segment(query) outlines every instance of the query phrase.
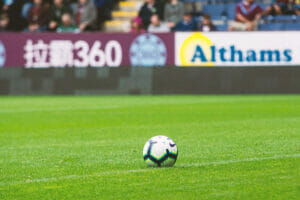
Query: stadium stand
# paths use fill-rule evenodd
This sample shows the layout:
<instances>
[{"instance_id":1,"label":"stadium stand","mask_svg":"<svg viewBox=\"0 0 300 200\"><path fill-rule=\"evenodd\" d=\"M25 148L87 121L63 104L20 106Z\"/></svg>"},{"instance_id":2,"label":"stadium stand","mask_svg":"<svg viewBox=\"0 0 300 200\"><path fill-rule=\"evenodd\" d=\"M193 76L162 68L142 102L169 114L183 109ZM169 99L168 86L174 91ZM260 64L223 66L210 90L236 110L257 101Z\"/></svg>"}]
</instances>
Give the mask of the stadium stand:
<instances>
[{"instance_id":1,"label":"stadium stand","mask_svg":"<svg viewBox=\"0 0 300 200\"><path fill-rule=\"evenodd\" d=\"M211 15L212 19L213 19L214 23L219 31L226 31L230 20L234 20L235 16L235 11L236 3L240 2L239 0L235 0L230 1L220 0L185 0L185 2L201 2L203 5L203 11L201 12ZM259 30L267 30L271 31L280 30L300 30L300 16L294 15L285 15L275 16L269 15L264 17L260 21ZM256 2L264 9L273 2L269 0L261 0ZM199 21L201 21L201 17L199 17Z\"/></svg>"},{"instance_id":2,"label":"stadium stand","mask_svg":"<svg viewBox=\"0 0 300 200\"><path fill-rule=\"evenodd\" d=\"M133 0L129 1L120 1L115 11L112 12L112 20L106 21L105 24L105 31L108 32L129 32L130 28L130 23L131 19L137 16L139 8L142 6L143 2L142 0Z\"/></svg>"},{"instance_id":3,"label":"stadium stand","mask_svg":"<svg viewBox=\"0 0 300 200\"><path fill-rule=\"evenodd\" d=\"M131 20L137 16L141 7L146 0L87 0L93 2L98 14L97 15L97 19L94 25L83 31L95 31L118 32L130 32ZM199 25L199 28L202 21L202 16L206 14L210 15L213 24L214 24L218 31L228 31L228 24L235 19L235 10L237 3L239 3L243 0L181 0L184 4L185 13L186 12L192 13ZM28 30L28 18L30 10L35 3L41 0L25 0L21 1L15 0L4 0L0 2L0 31L21 31ZM258 30L266 31L281 30L300 30L300 0L293 0L293 9L297 10L297 12L287 15L269 15L262 17L259 21ZM82 1L80 0L62 0L74 13L74 9ZM256 0L255 2L260 5L263 10L274 3L275 0ZM43 3L50 8L55 0L43 0ZM168 0L156 0L163 8L167 1ZM38 31L56 31L52 28L44 28ZM78 14L72 13L73 21L76 21ZM72 24L75 25L80 26L80 24Z\"/></svg>"},{"instance_id":4,"label":"stadium stand","mask_svg":"<svg viewBox=\"0 0 300 200\"><path fill-rule=\"evenodd\" d=\"M185 6L185 10L194 13L196 20L201 23L203 14L209 14L212 20L218 31L227 31L229 22L235 20L235 8L237 3L241 2L241 0L184 0ZM114 20L106 22L106 31L123 31L127 32L130 28L130 19L126 18L137 14L138 8L142 5L143 1L133 0L135 1L130 1L120 2L119 7L120 11L116 12L113 16L114 16ZM265 31L286 30L300 30L300 16L295 15L285 15L275 16L269 15L262 18L259 22L259 30ZM274 2L271 0L256 0L256 4L257 3L265 10L267 6L271 5ZM121 18L117 16L122 14L125 17Z\"/></svg>"}]
</instances>

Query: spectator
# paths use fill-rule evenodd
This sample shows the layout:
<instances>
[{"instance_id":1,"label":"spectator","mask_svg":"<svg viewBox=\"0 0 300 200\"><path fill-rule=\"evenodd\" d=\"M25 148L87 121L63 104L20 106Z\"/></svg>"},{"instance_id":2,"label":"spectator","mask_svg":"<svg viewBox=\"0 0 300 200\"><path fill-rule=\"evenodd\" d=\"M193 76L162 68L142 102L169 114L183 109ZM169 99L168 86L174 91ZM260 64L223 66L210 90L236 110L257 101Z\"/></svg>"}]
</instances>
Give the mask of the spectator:
<instances>
[{"instance_id":1,"label":"spectator","mask_svg":"<svg viewBox=\"0 0 300 200\"><path fill-rule=\"evenodd\" d=\"M184 7L183 3L178 0L169 0L169 1L165 6L164 15L164 19L167 23L168 25L171 29L175 27L181 20L184 14Z\"/></svg>"},{"instance_id":2,"label":"spectator","mask_svg":"<svg viewBox=\"0 0 300 200\"><path fill-rule=\"evenodd\" d=\"M79 27L80 31L94 30L95 28L95 24L97 16L97 12L95 7L93 3L89 0L78 0L78 5L77 3L74 7L74 11L73 12L75 16L75 21L77 26Z\"/></svg>"},{"instance_id":3,"label":"spectator","mask_svg":"<svg viewBox=\"0 0 300 200\"><path fill-rule=\"evenodd\" d=\"M111 0L94 0L94 3L97 9L97 20L99 28L100 29L102 29L103 25L105 21L110 19L111 17L111 12L113 8L113 1Z\"/></svg>"},{"instance_id":4,"label":"spectator","mask_svg":"<svg viewBox=\"0 0 300 200\"><path fill-rule=\"evenodd\" d=\"M300 15L300 0L295 0L295 13L296 15Z\"/></svg>"},{"instance_id":5,"label":"spectator","mask_svg":"<svg viewBox=\"0 0 300 200\"><path fill-rule=\"evenodd\" d=\"M61 23L57 29L56 31L59 33L66 33L79 32L79 31L78 27L74 24L73 24L71 15L68 13L64 13L61 18L63 18L59 21L61 21Z\"/></svg>"},{"instance_id":6,"label":"spectator","mask_svg":"<svg viewBox=\"0 0 300 200\"><path fill-rule=\"evenodd\" d=\"M146 32L144 28L143 27L142 21L140 17L136 17L132 19L131 22L131 28L130 32L133 33L142 33Z\"/></svg>"},{"instance_id":7,"label":"spectator","mask_svg":"<svg viewBox=\"0 0 300 200\"><path fill-rule=\"evenodd\" d=\"M1 3L0 8L1 6L0 13L0 14L4 14L7 15L8 19L7 31L8 30L13 31L17 31L21 30L25 28L24 23L25 19L24 21L21 16L21 11L23 3L23 1L17 0L2 0ZM26 23L25 24L26 26Z\"/></svg>"},{"instance_id":8,"label":"spectator","mask_svg":"<svg viewBox=\"0 0 300 200\"><path fill-rule=\"evenodd\" d=\"M197 29L197 23L194 19L191 13L185 13L183 17L182 21L177 24L174 29L176 31L196 31Z\"/></svg>"},{"instance_id":9,"label":"spectator","mask_svg":"<svg viewBox=\"0 0 300 200\"><path fill-rule=\"evenodd\" d=\"M145 0L145 2L143 6L141 8L138 15L142 20L144 27L147 29L150 23L151 17L154 14L158 14L159 18L163 19L162 12L162 8L160 4L155 1L157 0Z\"/></svg>"},{"instance_id":10,"label":"spectator","mask_svg":"<svg viewBox=\"0 0 300 200\"><path fill-rule=\"evenodd\" d=\"M14 2L14 0L2 0L1 5L1 10L5 12L7 12L9 8Z\"/></svg>"},{"instance_id":11,"label":"spectator","mask_svg":"<svg viewBox=\"0 0 300 200\"><path fill-rule=\"evenodd\" d=\"M47 28L48 21L49 17L49 8L48 4L44 4L43 1L44 0L34 0L33 3L33 5L29 11L28 16L28 27L26 31L33 32L41 32L46 30Z\"/></svg>"},{"instance_id":12,"label":"spectator","mask_svg":"<svg viewBox=\"0 0 300 200\"><path fill-rule=\"evenodd\" d=\"M165 5L168 4L166 3L170 1L168 0L156 0L156 2L160 7L161 8L160 13L161 11L160 16L161 18L159 19L165 19L163 18L164 16L164 11Z\"/></svg>"},{"instance_id":13,"label":"spectator","mask_svg":"<svg viewBox=\"0 0 300 200\"><path fill-rule=\"evenodd\" d=\"M62 0L54 0L53 3L53 4L50 9L50 18L49 27L48 25L49 30L54 31L55 31L57 27L61 24L62 16L63 14L67 13L71 13L71 11L69 5L63 2L65 1Z\"/></svg>"},{"instance_id":14,"label":"spectator","mask_svg":"<svg viewBox=\"0 0 300 200\"><path fill-rule=\"evenodd\" d=\"M9 30L8 28L9 22L9 18L7 14L3 13L2 15L1 13L0 20L0 32L4 31L8 31Z\"/></svg>"},{"instance_id":15,"label":"spectator","mask_svg":"<svg viewBox=\"0 0 300 200\"><path fill-rule=\"evenodd\" d=\"M261 17L263 11L261 7L257 4L256 5L255 0L243 0L243 1L237 4L236 7L236 14L235 21L229 23L229 31L250 31L257 30L258 26L258 22Z\"/></svg>"},{"instance_id":16,"label":"spectator","mask_svg":"<svg viewBox=\"0 0 300 200\"><path fill-rule=\"evenodd\" d=\"M6 1L2 0L1 2L0 0L0 29L1 33L3 31L8 31L9 29L9 24L10 22L8 14L8 10L9 6L8 6Z\"/></svg>"},{"instance_id":17,"label":"spectator","mask_svg":"<svg viewBox=\"0 0 300 200\"><path fill-rule=\"evenodd\" d=\"M78 0L64 0L64 2L70 5L73 4L77 4L78 2Z\"/></svg>"},{"instance_id":18,"label":"spectator","mask_svg":"<svg viewBox=\"0 0 300 200\"><path fill-rule=\"evenodd\" d=\"M273 0L273 3L265 9L264 15L290 15L295 14L294 4L294 0Z\"/></svg>"},{"instance_id":19,"label":"spectator","mask_svg":"<svg viewBox=\"0 0 300 200\"><path fill-rule=\"evenodd\" d=\"M216 31L216 27L213 24L211 20L211 19L210 15L206 14L204 15L203 16L202 24L200 26L200 31L205 32L207 32Z\"/></svg>"},{"instance_id":20,"label":"spectator","mask_svg":"<svg viewBox=\"0 0 300 200\"><path fill-rule=\"evenodd\" d=\"M79 0L64 0L64 3L68 3L66 4L70 5L71 10L73 10L77 7L78 1Z\"/></svg>"},{"instance_id":21,"label":"spectator","mask_svg":"<svg viewBox=\"0 0 300 200\"><path fill-rule=\"evenodd\" d=\"M153 14L155 15L152 15L151 19L151 23L148 28L148 32L155 33L163 33L170 32L170 28L168 27L166 23L160 21L159 15L157 14Z\"/></svg>"},{"instance_id":22,"label":"spectator","mask_svg":"<svg viewBox=\"0 0 300 200\"><path fill-rule=\"evenodd\" d=\"M23 18L27 20L29 13L30 10L33 4L31 0L24 0L24 5L23 3L21 14Z\"/></svg>"}]
</instances>

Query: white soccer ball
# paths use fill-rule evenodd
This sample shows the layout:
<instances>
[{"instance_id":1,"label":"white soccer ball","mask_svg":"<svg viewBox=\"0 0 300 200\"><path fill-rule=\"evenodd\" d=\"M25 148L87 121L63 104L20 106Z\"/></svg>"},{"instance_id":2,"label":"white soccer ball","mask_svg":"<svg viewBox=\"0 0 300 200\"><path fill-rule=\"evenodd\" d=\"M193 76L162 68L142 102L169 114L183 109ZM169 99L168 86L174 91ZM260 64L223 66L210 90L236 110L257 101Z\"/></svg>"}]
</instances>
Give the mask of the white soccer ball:
<instances>
[{"instance_id":1,"label":"white soccer ball","mask_svg":"<svg viewBox=\"0 0 300 200\"><path fill-rule=\"evenodd\" d=\"M148 140L145 145L143 150L143 154L144 160L149 166L158 167L170 167L174 165L177 159L178 153L178 152L177 146L174 141L169 138L165 136L155 136Z\"/></svg>"}]
</instances>

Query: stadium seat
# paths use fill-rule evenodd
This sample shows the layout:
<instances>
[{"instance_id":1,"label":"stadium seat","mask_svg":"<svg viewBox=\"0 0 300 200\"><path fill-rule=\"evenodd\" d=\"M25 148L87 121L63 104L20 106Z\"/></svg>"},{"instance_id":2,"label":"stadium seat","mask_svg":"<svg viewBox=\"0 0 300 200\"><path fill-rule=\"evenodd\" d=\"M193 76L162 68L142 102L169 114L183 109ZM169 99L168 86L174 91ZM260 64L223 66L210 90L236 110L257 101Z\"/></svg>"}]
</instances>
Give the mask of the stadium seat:
<instances>
[{"instance_id":1,"label":"stadium seat","mask_svg":"<svg viewBox=\"0 0 300 200\"><path fill-rule=\"evenodd\" d=\"M237 3L241 2L241 0L182 0L185 2L200 2L203 6L203 14L209 14L214 22L214 23L219 31L225 31L228 29L227 20L234 20L235 16L235 8ZM259 26L259 30L265 31L288 30L300 30L300 16L292 15L285 15L281 16L269 16L265 17L261 20L261 24ZM255 0L264 9L273 2L271 0ZM201 22L201 18L197 18L198 21Z\"/></svg>"},{"instance_id":2,"label":"stadium seat","mask_svg":"<svg viewBox=\"0 0 300 200\"><path fill-rule=\"evenodd\" d=\"M207 4L209 5L204 5L203 8L203 13L205 13L210 15L212 20L218 20L222 19L222 15L224 15L225 6L223 4L211 5Z\"/></svg>"},{"instance_id":3,"label":"stadium seat","mask_svg":"<svg viewBox=\"0 0 300 200\"><path fill-rule=\"evenodd\" d=\"M259 4L262 9L265 10L269 4L263 3L261 3Z\"/></svg>"},{"instance_id":4,"label":"stadium seat","mask_svg":"<svg viewBox=\"0 0 300 200\"><path fill-rule=\"evenodd\" d=\"M300 30L300 23L299 22L297 23L284 23L283 28L283 30Z\"/></svg>"},{"instance_id":5,"label":"stadium seat","mask_svg":"<svg viewBox=\"0 0 300 200\"><path fill-rule=\"evenodd\" d=\"M283 23L267 23L265 24L260 24L259 26L259 30L265 31L269 31L282 30L283 28Z\"/></svg>"},{"instance_id":6,"label":"stadium seat","mask_svg":"<svg viewBox=\"0 0 300 200\"><path fill-rule=\"evenodd\" d=\"M227 31L228 29L228 25L226 24L223 24L219 25L215 25L217 29L217 31Z\"/></svg>"},{"instance_id":7,"label":"stadium seat","mask_svg":"<svg viewBox=\"0 0 300 200\"><path fill-rule=\"evenodd\" d=\"M264 19L268 21L277 22L287 22L296 21L300 19L300 18L299 18L295 15L287 15L271 16L271 15L264 18Z\"/></svg>"},{"instance_id":8,"label":"stadium seat","mask_svg":"<svg viewBox=\"0 0 300 200\"><path fill-rule=\"evenodd\" d=\"M236 4L234 3L229 3L231 4L227 4L226 7L226 12L228 20L233 20L235 17L235 10Z\"/></svg>"}]
</instances>

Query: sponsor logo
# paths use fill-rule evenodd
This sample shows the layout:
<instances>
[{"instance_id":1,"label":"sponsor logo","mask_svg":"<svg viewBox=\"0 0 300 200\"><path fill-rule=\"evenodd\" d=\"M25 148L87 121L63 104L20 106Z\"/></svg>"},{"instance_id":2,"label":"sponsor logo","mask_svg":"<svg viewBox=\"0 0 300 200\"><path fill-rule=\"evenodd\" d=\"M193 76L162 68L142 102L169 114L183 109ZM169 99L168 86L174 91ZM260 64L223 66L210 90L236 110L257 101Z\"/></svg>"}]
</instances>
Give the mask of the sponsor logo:
<instances>
[{"instance_id":1,"label":"sponsor logo","mask_svg":"<svg viewBox=\"0 0 300 200\"><path fill-rule=\"evenodd\" d=\"M167 51L166 47L164 43L158 36L151 34L143 34L139 36L132 42L132 43L130 47L130 53L129 53L131 65L136 66L143 66L147 67L154 66L162 66L166 64L167 56Z\"/></svg>"},{"instance_id":2,"label":"sponsor logo","mask_svg":"<svg viewBox=\"0 0 300 200\"><path fill-rule=\"evenodd\" d=\"M25 67L32 68L46 68L51 66L54 67L64 67L69 66L82 67L86 67L90 66L95 67L102 67L104 66L117 67L121 65L123 53L122 50L121 45L118 41L112 40L108 41L104 46L103 42L96 40L91 45L86 41L80 40L73 42L69 40L52 40L48 43L40 39L36 42L30 39L25 42L24 51Z\"/></svg>"},{"instance_id":3,"label":"sponsor logo","mask_svg":"<svg viewBox=\"0 0 300 200\"><path fill-rule=\"evenodd\" d=\"M4 44L0 41L0 67L3 67L5 63L6 59L6 52Z\"/></svg>"},{"instance_id":4,"label":"sponsor logo","mask_svg":"<svg viewBox=\"0 0 300 200\"><path fill-rule=\"evenodd\" d=\"M194 33L185 40L182 44L180 48L180 61L182 66L214 66L217 62L218 64L227 63L253 64L256 63L281 63L283 62L288 63L293 61L292 53L292 49L259 49L251 48L247 49L243 48L239 48L238 46L233 44L224 46L219 46L215 44L207 37L200 33Z\"/></svg>"}]
</instances>

